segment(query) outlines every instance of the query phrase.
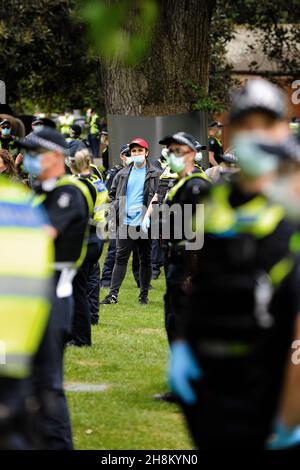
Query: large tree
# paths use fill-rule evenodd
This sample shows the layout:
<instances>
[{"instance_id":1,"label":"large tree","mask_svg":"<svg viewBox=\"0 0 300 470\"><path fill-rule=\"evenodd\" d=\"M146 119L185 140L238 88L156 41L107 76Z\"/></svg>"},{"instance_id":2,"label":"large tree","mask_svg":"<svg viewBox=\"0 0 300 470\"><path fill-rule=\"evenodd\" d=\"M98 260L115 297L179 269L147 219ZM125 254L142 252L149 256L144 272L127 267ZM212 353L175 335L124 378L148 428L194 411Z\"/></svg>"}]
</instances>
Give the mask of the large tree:
<instances>
[{"instance_id":1,"label":"large tree","mask_svg":"<svg viewBox=\"0 0 300 470\"><path fill-rule=\"evenodd\" d=\"M192 110L191 90L188 82L194 82L204 89L208 90L209 74L210 36L210 24L215 2L210 0L161 0L159 16L157 23L151 34L151 41L149 49L139 64L133 66L127 65L117 57L108 62L102 61L101 73L107 113L114 114L151 116L183 113ZM126 26L130 29L132 25L135 31L143 28L142 24L135 24L129 21ZM137 6L133 3L132 10L129 14L129 20Z\"/></svg>"}]
</instances>

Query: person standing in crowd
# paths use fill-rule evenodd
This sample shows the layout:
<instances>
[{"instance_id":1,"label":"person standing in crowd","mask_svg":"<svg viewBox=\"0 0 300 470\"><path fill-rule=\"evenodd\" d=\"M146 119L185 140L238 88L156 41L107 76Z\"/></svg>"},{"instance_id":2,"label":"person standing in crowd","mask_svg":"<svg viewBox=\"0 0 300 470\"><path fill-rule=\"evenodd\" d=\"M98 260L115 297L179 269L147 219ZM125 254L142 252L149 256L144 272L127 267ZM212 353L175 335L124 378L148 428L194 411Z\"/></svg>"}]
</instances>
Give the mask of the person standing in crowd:
<instances>
[{"instance_id":1,"label":"person standing in crowd","mask_svg":"<svg viewBox=\"0 0 300 470\"><path fill-rule=\"evenodd\" d=\"M108 171L109 167L109 142L108 133L106 129L104 129L101 131L101 135L102 155L102 162L106 172Z\"/></svg>"},{"instance_id":2,"label":"person standing in crowd","mask_svg":"<svg viewBox=\"0 0 300 470\"><path fill-rule=\"evenodd\" d=\"M0 450L32 450L41 448L38 437L33 432L31 425L35 417L32 409L26 406L32 386L30 376L34 358L46 329L51 303L52 281L53 242L46 228L48 221L44 211L32 206L32 193L24 186L11 181L0 175L0 234L1 256L0 279L1 292L0 297L1 360L0 367Z\"/></svg>"},{"instance_id":3,"label":"person standing in crowd","mask_svg":"<svg viewBox=\"0 0 300 470\"><path fill-rule=\"evenodd\" d=\"M67 138L70 136L70 128L72 124L73 126L74 121L74 117L70 110L68 110L61 116L60 121L60 130L64 137Z\"/></svg>"},{"instance_id":4,"label":"person standing in crowd","mask_svg":"<svg viewBox=\"0 0 300 470\"><path fill-rule=\"evenodd\" d=\"M215 183L221 179L230 179L233 175L239 171L238 160L236 156L235 156L233 152L228 152L220 156L222 162L220 165L209 168L205 171L206 175L210 178L213 183Z\"/></svg>"},{"instance_id":5,"label":"person standing in crowd","mask_svg":"<svg viewBox=\"0 0 300 470\"><path fill-rule=\"evenodd\" d=\"M267 200L262 191L274 178L278 165L278 158L268 149L263 150L260 144L273 143L285 138L288 132L286 117L286 102L280 89L268 82L260 79L250 81L234 95L230 110L231 140L242 170L233 181L214 185L203 201L205 209L204 220L205 237L203 249L186 256L184 272L186 294L184 298L179 298L174 308L175 318L179 328L171 344L170 380L173 390L179 396L194 441L199 449L263 449L270 434L278 407L287 359L293 337L293 330L300 305L299 284L299 256L291 250L295 228L286 221L283 207Z\"/></svg>"},{"instance_id":6,"label":"person standing in crowd","mask_svg":"<svg viewBox=\"0 0 300 470\"><path fill-rule=\"evenodd\" d=\"M149 145L144 139L136 138L130 142L129 146L133 162L127 167L120 171L114 179L109 195L119 223L117 230L116 260L112 275L112 279L110 287L110 291L102 303L105 304L116 304L118 301L118 295L120 287L126 274L127 264L134 245L136 245L138 250L140 262L140 287L139 304L148 304L148 294L151 278L152 269L151 264L151 251L152 241L149 237L145 237L141 231L141 226L144 208L148 207L153 197L157 190L159 178L159 173L151 164L148 160L149 152Z\"/></svg>"},{"instance_id":7,"label":"person standing in crowd","mask_svg":"<svg viewBox=\"0 0 300 470\"><path fill-rule=\"evenodd\" d=\"M92 153L93 159L97 158L99 157L100 135L100 121L99 116L95 110L95 109L91 108L89 111L87 119L88 129L89 129L88 136L88 140Z\"/></svg>"},{"instance_id":8,"label":"person standing in crowd","mask_svg":"<svg viewBox=\"0 0 300 470\"><path fill-rule=\"evenodd\" d=\"M116 227L110 226L109 235L109 243L103 267L101 280L100 281L100 286L104 288L110 287L111 279L116 257ZM108 191L110 191L113 181L116 176L121 170L125 168L132 163L132 159L130 155L130 150L128 144L121 145L119 159L120 157L121 162L115 165L110 169L108 170L105 181L105 185Z\"/></svg>"},{"instance_id":9,"label":"person standing in crowd","mask_svg":"<svg viewBox=\"0 0 300 470\"><path fill-rule=\"evenodd\" d=\"M95 210L89 222L90 228L87 251L85 258L73 281L75 307L72 334L72 338L68 344L76 346L89 346L92 344L91 333L91 324L97 324L99 321L99 299L100 289L99 282L100 274L99 261L103 248L104 240L101 231L100 223L104 228L105 220L105 205L108 199L108 192L102 181L95 177L90 169L91 159L90 155L87 149L76 153L74 158L71 159L71 170L74 175L87 186L95 205Z\"/></svg>"},{"instance_id":10,"label":"person standing in crowd","mask_svg":"<svg viewBox=\"0 0 300 470\"><path fill-rule=\"evenodd\" d=\"M14 160L10 154L7 150L0 150L0 174L6 176L13 181L17 181L19 180L16 166Z\"/></svg>"},{"instance_id":11,"label":"person standing in crowd","mask_svg":"<svg viewBox=\"0 0 300 470\"><path fill-rule=\"evenodd\" d=\"M16 159L16 157L20 155L20 148L18 144L14 135L12 135L12 126L9 120L5 119L0 122L0 130L1 134L0 139L0 149L4 149L9 151L9 153L14 157L12 158Z\"/></svg>"},{"instance_id":12,"label":"person standing in crowd","mask_svg":"<svg viewBox=\"0 0 300 470\"><path fill-rule=\"evenodd\" d=\"M222 161L220 156L224 153L222 144L220 140L222 133L222 129L223 125L217 121L212 121L209 125L208 149L209 161L211 167L219 165Z\"/></svg>"},{"instance_id":13,"label":"person standing in crowd","mask_svg":"<svg viewBox=\"0 0 300 470\"><path fill-rule=\"evenodd\" d=\"M88 143L82 139L80 138L82 130L81 126L77 125L78 124L74 124L70 126L70 136L67 140L69 151L69 153L70 157L74 157L76 152L82 150L87 149L88 147Z\"/></svg>"},{"instance_id":14,"label":"person standing in crowd","mask_svg":"<svg viewBox=\"0 0 300 470\"><path fill-rule=\"evenodd\" d=\"M20 140L20 144L26 151L24 158L24 167L25 171L36 176L41 184L35 188L40 202L46 210L51 226L51 233L55 243L55 292L48 326L35 360L33 375L33 379L36 386L36 395L40 405L40 419L42 424L41 435L44 439L46 448L50 450L65 450L73 448L71 426L66 399L63 386L63 361L64 349L71 331L73 312L72 281L85 256L87 247L88 221L94 209L94 204L86 185L72 177L65 175L65 157L68 151L66 141L60 133L50 127L45 127L39 132L33 133L30 137Z\"/></svg>"},{"instance_id":15,"label":"person standing in crowd","mask_svg":"<svg viewBox=\"0 0 300 470\"><path fill-rule=\"evenodd\" d=\"M167 136L159 142L169 147L167 157L173 176L176 174L177 178L173 180L174 185L169 191L166 196L166 202L170 208L170 219L162 221L164 227L169 223L170 229L170 235L166 252L167 260L165 264L166 272L166 293L164 298L165 314L165 324L169 345L173 342L176 337L179 326L177 324L174 309L179 297L183 297L186 293L183 291L184 275L184 262L186 255L186 244L188 241L185 237L184 226L189 221L188 217L192 217L196 210L196 206L199 201L200 197L208 192L210 185L210 181L204 172L195 167L195 158L197 154L197 142L193 136L184 132L179 132L175 134ZM172 393L168 392L162 395L155 395L155 398L170 402L176 401ZM175 236L176 229L181 224L181 237ZM143 225L148 226L147 220L150 214L146 214ZM193 210L189 214L185 211L188 205ZM158 193L155 198L158 200Z\"/></svg>"}]
</instances>

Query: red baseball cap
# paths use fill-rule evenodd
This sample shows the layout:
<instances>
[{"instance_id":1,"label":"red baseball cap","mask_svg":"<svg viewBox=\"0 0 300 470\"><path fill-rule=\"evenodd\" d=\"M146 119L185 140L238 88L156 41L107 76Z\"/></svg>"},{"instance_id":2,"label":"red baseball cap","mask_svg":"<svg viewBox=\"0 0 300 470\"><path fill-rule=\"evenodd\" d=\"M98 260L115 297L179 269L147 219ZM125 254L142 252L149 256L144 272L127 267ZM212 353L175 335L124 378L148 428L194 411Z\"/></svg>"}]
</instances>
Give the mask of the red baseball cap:
<instances>
[{"instance_id":1,"label":"red baseball cap","mask_svg":"<svg viewBox=\"0 0 300 470\"><path fill-rule=\"evenodd\" d=\"M149 150L149 144L144 139L138 138L133 139L129 144L129 147L131 147L135 145L138 145L148 150Z\"/></svg>"}]
</instances>

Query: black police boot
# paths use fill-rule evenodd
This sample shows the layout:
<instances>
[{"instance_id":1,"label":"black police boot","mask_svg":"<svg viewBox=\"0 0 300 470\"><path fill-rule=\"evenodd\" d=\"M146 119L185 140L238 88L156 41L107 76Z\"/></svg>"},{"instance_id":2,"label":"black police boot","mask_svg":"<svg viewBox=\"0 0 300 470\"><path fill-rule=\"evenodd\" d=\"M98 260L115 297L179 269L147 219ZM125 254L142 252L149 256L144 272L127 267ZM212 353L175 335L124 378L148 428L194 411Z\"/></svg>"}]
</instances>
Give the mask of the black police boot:
<instances>
[{"instance_id":1,"label":"black police boot","mask_svg":"<svg viewBox=\"0 0 300 470\"><path fill-rule=\"evenodd\" d=\"M104 300L99 303L105 305L112 304L116 304L118 303L118 299L116 295L112 294L110 296L110 294L106 296Z\"/></svg>"},{"instance_id":2,"label":"black police boot","mask_svg":"<svg viewBox=\"0 0 300 470\"><path fill-rule=\"evenodd\" d=\"M149 300L147 296L143 295L145 296L140 296L139 298L139 302L141 305L145 305L149 304Z\"/></svg>"}]
</instances>

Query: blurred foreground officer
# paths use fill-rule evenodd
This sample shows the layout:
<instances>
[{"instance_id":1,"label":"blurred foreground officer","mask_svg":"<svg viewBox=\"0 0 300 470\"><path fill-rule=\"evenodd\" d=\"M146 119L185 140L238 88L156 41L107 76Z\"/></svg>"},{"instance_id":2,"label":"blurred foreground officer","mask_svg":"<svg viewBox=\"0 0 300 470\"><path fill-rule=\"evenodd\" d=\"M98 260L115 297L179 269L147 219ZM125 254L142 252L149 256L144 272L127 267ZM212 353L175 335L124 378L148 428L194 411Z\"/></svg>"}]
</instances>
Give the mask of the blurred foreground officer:
<instances>
[{"instance_id":1,"label":"blurred foreground officer","mask_svg":"<svg viewBox=\"0 0 300 470\"><path fill-rule=\"evenodd\" d=\"M42 406L42 413L43 435L47 449L72 449L72 438L70 422L66 399L63 388L63 358L64 348L71 331L73 311L72 284L77 268L81 265L86 253L87 228L89 217L93 210L93 203L89 192L84 184L72 177L65 175L65 167L64 160L67 149L66 141L60 133L46 126L44 129L21 141L21 145L27 150L24 157L24 167L27 172L35 175L41 183L36 192L40 194L40 200L47 212L52 228L52 235L55 242L55 282L56 294L53 302L48 329L36 359L34 378L37 389L37 394Z\"/></svg>"},{"instance_id":2,"label":"blurred foreground officer","mask_svg":"<svg viewBox=\"0 0 300 470\"><path fill-rule=\"evenodd\" d=\"M32 193L22 185L16 184L1 176L0 181L0 235L1 253L0 276L0 388L0 449L18 450L35 448L32 434L29 426L31 411L26 404L26 399L28 395L28 379L32 371L33 358L39 347L47 325L51 299L52 281L51 263L53 262L53 246L51 238L46 230L47 219L42 209L32 207Z\"/></svg>"},{"instance_id":3,"label":"blurred foreground officer","mask_svg":"<svg viewBox=\"0 0 300 470\"><path fill-rule=\"evenodd\" d=\"M252 80L234 96L231 109L232 143L240 163L241 171L235 180L213 186L208 197L204 199L205 211L205 231L204 248L197 253L197 262L192 265L187 256L186 273L191 280L189 289L183 303L175 308L175 314L180 317L181 330L172 345L170 378L173 389L180 397L190 430L198 448L203 449L223 448L228 449L244 448L253 449L263 449L270 433L278 405L288 352L293 338L293 329L299 308L299 258L295 255L291 241L296 231L284 218L285 213L282 206L270 203L262 194L264 187L274 178L278 163L277 158L266 150L262 150L259 143L284 138L289 129L285 121L286 103L281 91L269 83L261 80Z\"/></svg>"}]
</instances>

